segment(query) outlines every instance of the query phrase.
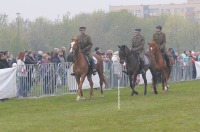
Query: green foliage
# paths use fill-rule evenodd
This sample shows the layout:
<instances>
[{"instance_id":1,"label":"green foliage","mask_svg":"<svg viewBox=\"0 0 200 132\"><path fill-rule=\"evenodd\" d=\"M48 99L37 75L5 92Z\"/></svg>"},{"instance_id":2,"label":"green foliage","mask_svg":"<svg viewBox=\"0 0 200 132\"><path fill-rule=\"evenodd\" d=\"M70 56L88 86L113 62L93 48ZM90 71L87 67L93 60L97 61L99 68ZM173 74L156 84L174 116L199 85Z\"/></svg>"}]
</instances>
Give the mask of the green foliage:
<instances>
[{"instance_id":1,"label":"green foliage","mask_svg":"<svg viewBox=\"0 0 200 132\"><path fill-rule=\"evenodd\" d=\"M167 48L172 47L176 50L180 52L184 50L200 50L199 30L200 24L197 22L189 20L177 15L171 16L166 15L156 16L146 18L142 19L135 16L126 10L123 10L115 12L110 12L108 13L99 9L91 14L80 14L70 19L70 12L68 12L61 17L54 20L42 17L37 18L31 21L21 18L11 21L7 18L9 17L5 14L0 14L0 50L8 50L12 52L16 55L19 51L26 50L34 50L32 51L42 50L46 52L50 52L53 48L57 47L66 46L68 49L71 39L71 37L79 35L78 27L83 25L87 27L87 32L92 38L93 43L94 47L98 46L105 50L111 49L113 50L117 50L117 45L127 44L127 45L131 46L131 39L134 34L134 28L141 28L142 30L141 34L145 37L146 42L152 40L152 36L155 31L155 26L159 25L163 26L163 30L167 36ZM148 48L147 43L144 47ZM19 27L19 33L17 32Z\"/></svg>"},{"instance_id":2,"label":"green foliage","mask_svg":"<svg viewBox=\"0 0 200 132\"><path fill-rule=\"evenodd\" d=\"M105 95L104 99L99 98L100 90L94 90L94 100L91 101L88 99L89 95L89 90L85 90L84 94L87 100L79 102L75 101L76 95L67 95L56 97L48 97L36 99L11 99L4 102L0 102L0 131L22 132L26 131L31 132L61 131L66 132L84 132L93 131L100 132L104 131L113 132L128 132L132 131L145 132L156 132L165 131L176 132L182 131L187 132L189 131L196 132L200 130L200 121L199 119L200 115L199 108L200 110L199 100L200 102L199 80L194 81L177 83L170 84L170 91L166 94L162 93L160 84L158 87L158 95L153 95L151 92L150 86L148 86L148 92L146 96L143 95L143 85L135 88L139 91L139 95L134 97L130 96L131 92L130 88L121 89L121 110L118 112L117 105L117 91L116 89L104 91Z\"/></svg>"}]
</instances>

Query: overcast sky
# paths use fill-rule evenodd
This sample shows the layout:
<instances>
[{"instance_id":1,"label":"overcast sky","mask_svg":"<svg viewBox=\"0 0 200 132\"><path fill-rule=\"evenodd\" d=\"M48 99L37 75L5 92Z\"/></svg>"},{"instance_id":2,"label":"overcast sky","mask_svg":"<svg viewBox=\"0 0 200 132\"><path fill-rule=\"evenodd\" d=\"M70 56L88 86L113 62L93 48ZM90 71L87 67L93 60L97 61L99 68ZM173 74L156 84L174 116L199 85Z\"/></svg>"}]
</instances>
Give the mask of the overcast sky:
<instances>
[{"instance_id":1,"label":"overcast sky","mask_svg":"<svg viewBox=\"0 0 200 132\"><path fill-rule=\"evenodd\" d=\"M1 7L0 8L0 13L4 13L8 15L10 19L16 18L16 13L19 12L23 18L34 19L40 16L46 17L52 19L54 19L58 17L58 15L61 16L67 12L69 11L71 14L71 16L73 16L80 13L89 13L94 11L100 9L107 11L109 10L109 5L130 5L151 4L159 4L180 3L185 3L188 1L186 0L0 0Z\"/></svg>"}]
</instances>

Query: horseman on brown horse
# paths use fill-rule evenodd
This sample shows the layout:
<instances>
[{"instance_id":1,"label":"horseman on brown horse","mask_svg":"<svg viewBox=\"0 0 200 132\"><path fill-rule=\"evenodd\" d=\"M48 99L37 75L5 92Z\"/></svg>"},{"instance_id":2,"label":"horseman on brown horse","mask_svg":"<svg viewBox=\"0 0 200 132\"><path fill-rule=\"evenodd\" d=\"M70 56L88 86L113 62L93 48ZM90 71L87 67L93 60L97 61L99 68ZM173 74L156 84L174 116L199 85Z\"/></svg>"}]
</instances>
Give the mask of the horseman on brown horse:
<instances>
[{"instance_id":1,"label":"horseman on brown horse","mask_svg":"<svg viewBox=\"0 0 200 132\"><path fill-rule=\"evenodd\" d=\"M167 90L168 89L167 82L170 76L172 66L174 63L173 57L172 57L171 53L169 53L166 49L166 35L162 32L162 28L161 26L157 26L156 29L156 33L153 34L153 42L149 42L150 49L149 50L155 55L156 65L156 70L160 72L162 76L162 80L163 90Z\"/></svg>"},{"instance_id":2,"label":"horseman on brown horse","mask_svg":"<svg viewBox=\"0 0 200 132\"><path fill-rule=\"evenodd\" d=\"M103 95L103 91L102 86L104 82L106 87L107 87L107 83L104 76L103 71L103 61L100 56L96 54L92 54L91 50L92 46L91 37L85 34L86 27L80 27L79 29L81 34L80 36L72 38L72 40L70 52L74 54L74 59L73 72L75 72L71 75L74 75L78 84L78 92L77 101L81 100L79 99L84 99L82 90L82 86L86 76L90 84L90 99L94 98L93 97L93 87L92 74L94 75L96 72L97 71L99 76L100 82L101 94L101 98ZM95 59L95 63L94 61Z\"/></svg>"},{"instance_id":3,"label":"horseman on brown horse","mask_svg":"<svg viewBox=\"0 0 200 132\"><path fill-rule=\"evenodd\" d=\"M153 34L153 42L154 40L159 47L161 51L163 58L166 60L167 66L172 66L172 63L171 65L168 55L169 57L168 52L166 49L166 37L165 33L162 32L162 27L161 26L157 26L156 29L156 33Z\"/></svg>"},{"instance_id":4,"label":"horseman on brown horse","mask_svg":"<svg viewBox=\"0 0 200 132\"><path fill-rule=\"evenodd\" d=\"M81 26L83 27L79 27L80 35L76 38L80 41L78 42L83 53L85 53L86 56L89 62L89 71L93 73L94 76L96 74L96 70L94 66L94 60L92 54L91 49L93 45L91 41L91 37L90 36L85 34L86 28L87 27ZM73 75L74 75L74 73L70 74Z\"/></svg>"}]
</instances>

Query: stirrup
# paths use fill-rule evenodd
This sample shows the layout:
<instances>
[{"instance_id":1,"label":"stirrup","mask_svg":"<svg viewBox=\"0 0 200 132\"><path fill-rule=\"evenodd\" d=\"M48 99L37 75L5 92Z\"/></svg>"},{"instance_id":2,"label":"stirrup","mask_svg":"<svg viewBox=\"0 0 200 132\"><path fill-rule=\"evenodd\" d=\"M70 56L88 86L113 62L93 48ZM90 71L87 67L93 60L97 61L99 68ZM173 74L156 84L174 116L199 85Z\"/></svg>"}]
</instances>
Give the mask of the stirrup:
<instances>
[{"instance_id":1,"label":"stirrup","mask_svg":"<svg viewBox=\"0 0 200 132\"><path fill-rule=\"evenodd\" d=\"M75 76L75 73L71 73L70 75Z\"/></svg>"},{"instance_id":2,"label":"stirrup","mask_svg":"<svg viewBox=\"0 0 200 132\"><path fill-rule=\"evenodd\" d=\"M143 74L145 74L145 70L143 69L141 69L140 73Z\"/></svg>"},{"instance_id":3,"label":"stirrup","mask_svg":"<svg viewBox=\"0 0 200 132\"><path fill-rule=\"evenodd\" d=\"M96 75L96 71L97 73L96 69L93 69L93 73L91 74Z\"/></svg>"},{"instance_id":4,"label":"stirrup","mask_svg":"<svg viewBox=\"0 0 200 132\"><path fill-rule=\"evenodd\" d=\"M122 72L127 75L128 74L126 70L123 70Z\"/></svg>"}]
</instances>

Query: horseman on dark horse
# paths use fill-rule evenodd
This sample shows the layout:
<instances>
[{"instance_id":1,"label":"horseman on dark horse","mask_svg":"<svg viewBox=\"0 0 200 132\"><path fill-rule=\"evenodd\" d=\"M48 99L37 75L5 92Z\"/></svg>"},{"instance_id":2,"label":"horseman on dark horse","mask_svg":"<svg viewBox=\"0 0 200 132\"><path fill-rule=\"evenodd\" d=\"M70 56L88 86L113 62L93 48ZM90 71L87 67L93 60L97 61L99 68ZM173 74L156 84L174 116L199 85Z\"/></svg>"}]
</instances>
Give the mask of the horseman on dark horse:
<instances>
[{"instance_id":1,"label":"horseman on dark horse","mask_svg":"<svg viewBox=\"0 0 200 132\"><path fill-rule=\"evenodd\" d=\"M145 51L144 47L145 41L144 37L140 34L141 30L142 29L136 28L134 31L135 34L132 39L132 45L131 52L132 52L136 51L138 54L138 62L140 63L140 67L141 67L140 73L143 74L145 73L144 66L144 57ZM123 72L127 73L126 71Z\"/></svg>"}]
</instances>

